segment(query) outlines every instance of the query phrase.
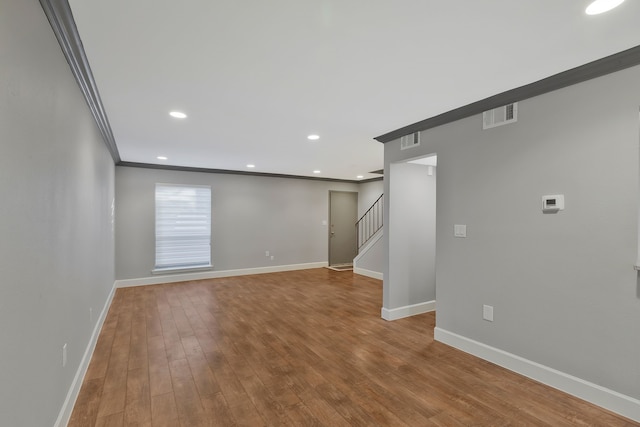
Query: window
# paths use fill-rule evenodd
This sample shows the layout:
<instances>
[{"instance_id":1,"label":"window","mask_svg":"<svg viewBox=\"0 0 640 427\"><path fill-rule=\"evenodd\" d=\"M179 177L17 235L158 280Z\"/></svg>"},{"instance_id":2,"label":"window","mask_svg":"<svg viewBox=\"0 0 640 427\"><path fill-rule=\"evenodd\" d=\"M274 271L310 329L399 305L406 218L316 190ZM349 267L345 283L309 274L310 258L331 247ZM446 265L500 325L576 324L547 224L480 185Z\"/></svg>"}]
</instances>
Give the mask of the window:
<instances>
[{"instance_id":1,"label":"window","mask_svg":"<svg viewBox=\"0 0 640 427\"><path fill-rule=\"evenodd\" d=\"M211 260L210 240L211 234L211 188L207 186L189 186L166 184L156 184L155 196L156 218L156 229L155 233L156 245L155 270L166 270L211 267Z\"/></svg>"}]
</instances>

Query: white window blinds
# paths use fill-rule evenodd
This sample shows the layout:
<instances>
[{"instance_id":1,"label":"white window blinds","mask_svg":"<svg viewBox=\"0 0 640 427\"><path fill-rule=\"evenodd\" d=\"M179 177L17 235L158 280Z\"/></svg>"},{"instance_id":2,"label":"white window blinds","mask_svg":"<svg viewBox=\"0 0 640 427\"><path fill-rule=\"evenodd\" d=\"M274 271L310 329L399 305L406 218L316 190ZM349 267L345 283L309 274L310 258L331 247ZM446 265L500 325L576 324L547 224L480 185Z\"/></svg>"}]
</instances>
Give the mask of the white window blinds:
<instances>
[{"instance_id":1,"label":"white window blinds","mask_svg":"<svg viewBox=\"0 0 640 427\"><path fill-rule=\"evenodd\" d=\"M207 267L211 265L210 241L211 229L211 188L207 186L189 186L166 184L156 184L155 198L156 216L156 262L155 269L173 269Z\"/></svg>"}]
</instances>

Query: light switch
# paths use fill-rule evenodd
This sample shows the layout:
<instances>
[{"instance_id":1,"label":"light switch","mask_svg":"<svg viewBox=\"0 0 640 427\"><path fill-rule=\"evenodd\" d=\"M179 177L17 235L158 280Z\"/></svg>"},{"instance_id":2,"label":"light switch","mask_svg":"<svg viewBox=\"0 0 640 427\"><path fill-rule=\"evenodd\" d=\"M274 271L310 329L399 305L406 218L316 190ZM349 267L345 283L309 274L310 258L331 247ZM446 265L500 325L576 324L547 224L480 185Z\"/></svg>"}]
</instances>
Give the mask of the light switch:
<instances>
[{"instance_id":1,"label":"light switch","mask_svg":"<svg viewBox=\"0 0 640 427\"><path fill-rule=\"evenodd\" d=\"M454 237L457 237L466 238L466 225L461 225L457 224L455 225L454 226Z\"/></svg>"},{"instance_id":2,"label":"light switch","mask_svg":"<svg viewBox=\"0 0 640 427\"><path fill-rule=\"evenodd\" d=\"M494 310L493 306L485 305L483 305L483 319L489 321L493 322L493 312Z\"/></svg>"}]
</instances>

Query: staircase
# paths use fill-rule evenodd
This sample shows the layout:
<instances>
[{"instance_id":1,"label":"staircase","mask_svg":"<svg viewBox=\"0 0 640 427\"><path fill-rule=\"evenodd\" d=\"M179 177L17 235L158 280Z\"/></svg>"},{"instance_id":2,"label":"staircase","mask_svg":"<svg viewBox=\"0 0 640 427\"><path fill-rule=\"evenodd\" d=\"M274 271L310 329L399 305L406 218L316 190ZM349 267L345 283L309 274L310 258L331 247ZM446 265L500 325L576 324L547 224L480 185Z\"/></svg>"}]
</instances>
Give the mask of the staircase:
<instances>
[{"instance_id":1,"label":"staircase","mask_svg":"<svg viewBox=\"0 0 640 427\"><path fill-rule=\"evenodd\" d=\"M359 253L361 249L383 226L384 206L384 194L382 194L363 215L356 223L356 229L358 253Z\"/></svg>"}]
</instances>

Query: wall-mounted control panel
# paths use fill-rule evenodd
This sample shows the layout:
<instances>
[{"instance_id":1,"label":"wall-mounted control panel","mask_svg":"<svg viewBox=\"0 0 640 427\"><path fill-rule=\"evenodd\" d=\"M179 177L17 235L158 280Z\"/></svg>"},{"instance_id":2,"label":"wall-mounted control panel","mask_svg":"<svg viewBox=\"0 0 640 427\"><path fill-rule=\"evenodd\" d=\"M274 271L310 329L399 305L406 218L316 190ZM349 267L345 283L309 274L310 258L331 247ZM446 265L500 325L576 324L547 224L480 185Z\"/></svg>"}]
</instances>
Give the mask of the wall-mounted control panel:
<instances>
[{"instance_id":1,"label":"wall-mounted control panel","mask_svg":"<svg viewBox=\"0 0 640 427\"><path fill-rule=\"evenodd\" d=\"M542 197L542 211L544 212L551 213L559 211L564 210L564 195L547 195Z\"/></svg>"}]
</instances>

